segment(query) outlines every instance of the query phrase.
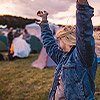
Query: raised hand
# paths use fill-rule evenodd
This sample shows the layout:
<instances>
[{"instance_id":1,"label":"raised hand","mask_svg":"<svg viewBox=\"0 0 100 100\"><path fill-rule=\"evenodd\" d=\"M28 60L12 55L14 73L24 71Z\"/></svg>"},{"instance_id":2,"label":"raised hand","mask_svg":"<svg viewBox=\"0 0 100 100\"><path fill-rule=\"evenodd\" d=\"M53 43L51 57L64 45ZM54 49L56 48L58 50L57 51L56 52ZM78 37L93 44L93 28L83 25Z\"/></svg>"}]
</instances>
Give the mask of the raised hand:
<instances>
[{"instance_id":1,"label":"raised hand","mask_svg":"<svg viewBox=\"0 0 100 100\"><path fill-rule=\"evenodd\" d=\"M42 21L47 21L48 12L46 11L39 11L38 10L37 15L42 18Z\"/></svg>"},{"instance_id":2,"label":"raised hand","mask_svg":"<svg viewBox=\"0 0 100 100\"><path fill-rule=\"evenodd\" d=\"M83 4L88 4L88 0L77 0L78 3Z\"/></svg>"}]
</instances>

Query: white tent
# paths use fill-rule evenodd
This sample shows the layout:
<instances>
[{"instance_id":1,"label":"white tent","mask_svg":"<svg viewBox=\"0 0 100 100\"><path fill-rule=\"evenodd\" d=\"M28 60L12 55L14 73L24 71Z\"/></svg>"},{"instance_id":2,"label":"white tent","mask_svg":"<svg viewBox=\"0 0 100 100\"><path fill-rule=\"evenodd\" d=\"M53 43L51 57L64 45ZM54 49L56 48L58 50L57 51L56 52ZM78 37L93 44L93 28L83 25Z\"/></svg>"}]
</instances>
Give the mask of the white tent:
<instances>
[{"instance_id":1,"label":"white tent","mask_svg":"<svg viewBox=\"0 0 100 100\"><path fill-rule=\"evenodd\" d=\"M53 61L47 54L45 48L42 48L41 52L37 60L35 61L33 61L32 66L33 67L37 68L42 69L46 67L56 67L56 65ZM29 33L29 34L34 35L40 39L42 43L41 34L41 29L39 25L35 23L32 24L26 25L26 28ZM55 34L59 28L60 27L54 24L49 24L51 30L53 34Z\"/></svg>"},{"instance_id":2,"label":"white tent","mask_svg":"<svg viewBox=\"0 0 100 100\"><path fill-rule=\"evenodd\" d=\"M14 38L13 42L14 48L14 52L13 57L18 56L16 57L24 58L29 56L31 49L29 44L22 38L23 36L21 34L21 36Z\"/></svg>"},{"instance_id":3,"label":"white tent","mask_svg":"<svg viewBox=\"0 0 100 100\"><path fill-rule=\"evenodd\" d=\"M35 23L30 24L26 25L26 27L25 27L30 35L34 35L40 39L41 39L41 29L39 25Z\"/></svg>"},{"instance_id":4,"label":"white tent","mask_svg":"<svg viewBox=\"0 0 100 100\"><path fill-rule=\"evenodd\" d=\"M32 67L33 67L37 68L42 69L46 67L56 67L57 66L55 62L47 55L45 48L42 48L41 52L37 60L32 63Z\"/></svg>"},{"instance_id":5,"label":"white tent","mask_svg":"<svg viewBox=\"0 0 100 100\"><path fill-rule=\"evenodd\" d=\"M25 27L27 30L29 34L34 35L40 39L41 41L41 28L38 24L34 23L26 25L26 27ZM54 24L49 23L50 28L53 33L53 34L57 32L59 28L60 27Z\"/></svg>"}]
</instances>

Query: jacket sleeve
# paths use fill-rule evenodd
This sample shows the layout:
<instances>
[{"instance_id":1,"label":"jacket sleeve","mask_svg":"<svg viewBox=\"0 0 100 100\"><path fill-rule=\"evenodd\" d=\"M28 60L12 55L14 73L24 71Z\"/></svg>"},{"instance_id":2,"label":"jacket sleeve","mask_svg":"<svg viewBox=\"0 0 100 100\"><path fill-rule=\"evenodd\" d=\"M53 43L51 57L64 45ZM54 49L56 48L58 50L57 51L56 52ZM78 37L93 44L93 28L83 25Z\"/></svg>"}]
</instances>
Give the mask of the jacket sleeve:
<instances>
[{"instance_id":1,"label":"jacket sleeve","mask_svg":"<svg viewBox=\"0 0 100 100\"><path fill-rule=\"evenodd\" d=\"M56 64L58 64L62 57L64 53L63 52L61 49L59 49L58 45L54 37L53 36L52 32L49 27L49 24L47 23L41 23L40 27L41 25L41 31L42 35L41 36L43 40L43 44L46 49L47 54L51 57Z\"/></svg>"},{"instance_id":2,"label":"jacket sleeve","mask_svg":"<svg viewBox=\"0 0 100 100\"><path fill-rule=\"evenodd\" d=\"M84 64L88 67L90 67L92 65L94 57L95 51L95 42L93 36L93 27L91 17L92 19L94 10L91 6L87 5L89 4L83 5L77 3L76 18L76 47L78 52L79 58L80 56L81 61L83 64L84 66Z\"/></svg>"}]
</instances>

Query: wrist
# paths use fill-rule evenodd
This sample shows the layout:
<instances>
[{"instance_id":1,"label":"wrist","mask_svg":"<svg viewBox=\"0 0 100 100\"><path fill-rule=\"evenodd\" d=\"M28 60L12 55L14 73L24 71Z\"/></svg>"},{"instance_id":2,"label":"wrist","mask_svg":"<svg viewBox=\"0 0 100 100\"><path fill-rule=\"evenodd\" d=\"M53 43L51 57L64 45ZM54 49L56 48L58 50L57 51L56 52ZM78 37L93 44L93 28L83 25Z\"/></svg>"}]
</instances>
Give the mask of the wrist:
<instances>
[{"instance_id":1,"label":"wrist","mask_svg":"<svg viewBox=\"0 0 100 100\"><path fill-rule=\"evenodd\" d=\"M42 20L41 23L48 23L48 20Z\"/></svg>"},{"instance_id":2,"label":"wrist","mask_svg":"<svg viewBox=\"0 0 100 100\"><path fill-rule=\"evenodd\" d=\"M48 22L47 17L48 16L42 18L42 22Z\"/></svg>"},{"instance_id":3,"label":"wrist","mask_svg":"<svg viewBox=\"0 0 100 100\"><path fill-rule=\"evenodd\" d=\"M85 3L85 5L89 3L88 2L87 0L77 0L77 3L82 4L84 5Z\"/></svg>"}]
</instances>

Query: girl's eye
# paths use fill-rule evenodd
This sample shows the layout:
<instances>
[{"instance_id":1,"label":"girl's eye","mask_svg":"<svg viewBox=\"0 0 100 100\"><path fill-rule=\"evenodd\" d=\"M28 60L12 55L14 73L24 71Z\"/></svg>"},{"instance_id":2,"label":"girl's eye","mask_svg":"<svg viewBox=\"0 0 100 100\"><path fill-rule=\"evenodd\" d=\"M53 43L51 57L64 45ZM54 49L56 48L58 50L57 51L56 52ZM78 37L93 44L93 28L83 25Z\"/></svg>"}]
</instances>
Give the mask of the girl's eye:
<instances>
[{"instance_id":1,"label":"girl's eye","mask_svg":"<svg viewBox=\"0 0 100 100\"><path fill-rule=\"evenodd\" d=\"M60 36L57 40L57 41L61 40Z\"/></svg>"},{"instance_id":2,"label":"girl's eye","mask_svg":"<svg viewBox=\"0 0 100 100\"><path fill-rule=\"evenodd\" d=\"M69 37L66 38L69 39Z\"/></svg>"}]
</instances>

